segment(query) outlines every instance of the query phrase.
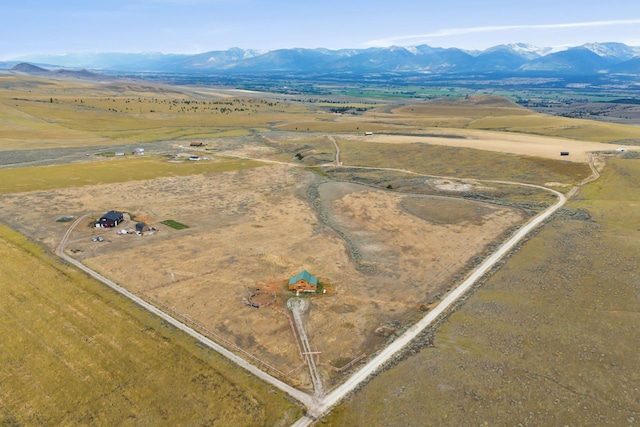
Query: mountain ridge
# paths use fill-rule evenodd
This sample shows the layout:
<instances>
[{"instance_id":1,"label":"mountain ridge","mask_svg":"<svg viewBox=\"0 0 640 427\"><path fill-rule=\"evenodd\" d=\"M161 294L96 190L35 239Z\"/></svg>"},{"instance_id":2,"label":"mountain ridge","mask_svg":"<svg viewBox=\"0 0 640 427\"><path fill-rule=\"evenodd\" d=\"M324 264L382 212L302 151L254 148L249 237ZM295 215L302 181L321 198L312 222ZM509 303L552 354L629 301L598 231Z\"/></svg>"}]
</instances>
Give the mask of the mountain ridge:
<instances>
[{"instance_id":1,"label":"mountain ridge","mask_svg":"<svg viewBox=\"0 0 640 427\"><path fill-rule=\"evenodd\" d=\"M172 72L196 73L205 72L239 73L339 73L406 72L432 74L439 73L506 72L520 73L531 72L555 72L575 74L594 74L622 70L626 73L640 74L638 63L640 48L614 42L604 43L591 43L559 50L538 47L522 43L498 45L482 51L467 51L456 48L441 48L424 45L405 47L398 46L357 49L294 48L263 51L252 49L233 48L223 51L212 51L195 54L167 54L156 52L128 53L71 53L60 55L32 55L20 57L13 60L37 65L43 68L52 67L62 67L103 72Z\"/></svg>"}]
</instances>

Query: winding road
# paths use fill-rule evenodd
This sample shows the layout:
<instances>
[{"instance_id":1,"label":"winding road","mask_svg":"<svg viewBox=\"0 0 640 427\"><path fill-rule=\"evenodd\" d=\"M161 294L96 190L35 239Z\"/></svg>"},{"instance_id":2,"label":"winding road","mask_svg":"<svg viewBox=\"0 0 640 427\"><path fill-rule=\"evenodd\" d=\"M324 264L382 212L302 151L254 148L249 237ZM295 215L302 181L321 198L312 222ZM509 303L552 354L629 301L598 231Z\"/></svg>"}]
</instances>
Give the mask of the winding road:
<instances>
[{"instance_id":1,"label":"winding road","mask_svg":"<svg viewBox=\"0 0 640 427\"><path fill-rule=\"evenodd\" d=\"M527 222L492 254L488 257L456 288L446 295L444 299L421 319L357 371L350 378L327 394L324 394L319 375L313 372L314 363L309 363L315 390L314 396L303 392L270 375L183 323L69 256L64 251L67 241L73 230L78 224L87 218L89 214L80 217L74 221L66 232L56 250L56 254L69 263L77 267L166 321L232 361L241 367L296 399L307 407L307 414L295 422L292 426L299 427L308 426L326 413L348 394L380 369L398 352L432 324L458 301L482 276L488 272L529 233L545 221L566 203L567 199L575 194L581 186L598 178L599 174L593 163L591 155L589 162L593 174L571 190L566 196L558 191L537 185L502 181L482 181L533 187L543 189L556 195L557 202ZM343 167L339 154L339 147L334 138L330 137L336 149L334 167ZM430 176L400 169L358 167L364 169L390 170L425 176ZM297 326L304 330L299 308L293 311ZM303 342L305 352L312 353L308 340L305 346ZM299 167L300 165L275 161L266 161ZM229 157L250 158L233 155ZM307 353L307 358L313 357ZM456 179L450 177L440 178Z\"/></svg>"}]
</instances>

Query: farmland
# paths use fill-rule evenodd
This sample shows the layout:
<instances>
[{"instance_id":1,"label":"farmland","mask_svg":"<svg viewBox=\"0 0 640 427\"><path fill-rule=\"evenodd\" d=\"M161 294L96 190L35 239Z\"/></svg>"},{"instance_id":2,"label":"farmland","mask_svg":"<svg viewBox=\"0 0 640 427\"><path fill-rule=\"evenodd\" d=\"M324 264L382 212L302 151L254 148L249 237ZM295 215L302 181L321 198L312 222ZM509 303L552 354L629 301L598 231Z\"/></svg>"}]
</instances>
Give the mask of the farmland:
<instances>
[{"instance_id":1,"label":"farmland","mask_svg":"<svg viewBox=\"0 0 640 427\"><path fill-rule=\"evenodd\" d=\"M350 375L349 366L376 353L426 313L496 247L531 217L555 202L555 196L541 188L515 184L524 183L553 188L565 193L591 174L587 154L598 150L597 165L602 169L619 141L640 137L639 128L540 115L501 98L484 96L448 101L403 104L397 100L341 100L341 106L358 114L332 112L333 103L222 89L157 86L128 82L93 84L2 76L0 148L4 154L0 172L0 221L47 249L54 251L69 225L58 218L89 217L72 232L65 253L161 308L295 387L311 392L313 386L298 346L285 302L293 295L286 289L286 280L304 268L318 276L326 294L307 296L310 308L303 319L325 388L331 389ZM571 241L558 225L593 226L594 221L579 221L586 210L599 225L598 211L587 206L598 183L584 188L579 200L530 241L488 283L500 277L528 247L535 247L529 259L571 259L545 248L554 239ZM359 396L384 399L374 387L407 382L401 368L432 350L426 349L376 378L328 420L335 423L384 424L391 413L381 410L378 418L358 419ZM128 214L122 229L132 229L138 220L156 227L156 232L140 235L93 228L93 221L112 208ZM475 306L470 302L438 330L432 342L437 346L456 318ZM255 403L266 424L284 422L270 415L271 402ZM257 309L245 302L258 295L271 304ZM290 422L298 407L277 410ZM243 382L231 377L228 381L248 393ZM486 284L471 299L475 301L491 288ZM145 147L145 156L132 155L134 147ZM634 160L615 159L614 165L634 164ZM572 152L568 158L558 157L564 149ZM336 146L341 149L340 163L335 157ZM43 285L56 280L43 275ZM188 161L192 154L203 160Z\"/></svg>"},{"instance_id":2,"label":"farmland","mask_svg":"<svg viewBox=\"0 0 640 427\"><path fill-rule=\"evenodd\" d=\"M0 297L3 309L0 318L0 335L3 343L0 368L0 425L57 425L86 424L125 425L152 424L156 425L221 423L227 425L289 425L299 414L299 408L289 402L281 395L216 355L196 346L194 342L148 313L140 310L132 303L74 269L59 263L40 247L2 225L0 231L0 251L3 261L0 271Z\"/></svg>"},{"instance_id":3,"label":"farmland","mask_svg":"<svg viewBox=\"0 0 640 427\"><path fill-rule=\"evenodd\" d=\"M476 424L525 425L625 425L634 423L638 416L638 345L640 341L638 301L639 294L636 257L628 255L639 251L638 211L628 207L637 205L640 195L635 184L640 176L638 161L617 159L608 163L600 180L584 189L568 209L586 209L592 218L585 221L558 216L528 242L455 313L433 334L430 345L379 375L326 419L326 425L391 425L402 419L402 425Z\"/></svg>"}]
</instances>

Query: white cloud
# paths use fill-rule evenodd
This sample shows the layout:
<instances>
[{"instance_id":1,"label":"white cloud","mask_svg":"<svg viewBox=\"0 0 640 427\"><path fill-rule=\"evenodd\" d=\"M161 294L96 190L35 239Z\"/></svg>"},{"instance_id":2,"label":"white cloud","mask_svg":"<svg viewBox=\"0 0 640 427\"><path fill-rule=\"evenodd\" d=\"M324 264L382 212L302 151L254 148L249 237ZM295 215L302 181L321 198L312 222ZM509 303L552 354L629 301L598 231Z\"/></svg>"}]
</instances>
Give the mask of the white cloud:
<instances>
[{"instance_id":1,"label":"white cloud","mask_svg":"<svg viewBox=\"0 0 640 427\"><path fill-rule=\"evenodd\" d=\"M640 24L640 19L632 19L628 20L619 20L597 21L571 23L549 24L516 25L494 26L486 26L462 28L456 28L444 29L431 33L415 35L398 36L368 41L363 44L366 47L375 47L397 45L416 45L432 41L433 39L477 33L483 33L502 32L518 30L543 30L583 28Z\"/></svg>"}]
</instances>

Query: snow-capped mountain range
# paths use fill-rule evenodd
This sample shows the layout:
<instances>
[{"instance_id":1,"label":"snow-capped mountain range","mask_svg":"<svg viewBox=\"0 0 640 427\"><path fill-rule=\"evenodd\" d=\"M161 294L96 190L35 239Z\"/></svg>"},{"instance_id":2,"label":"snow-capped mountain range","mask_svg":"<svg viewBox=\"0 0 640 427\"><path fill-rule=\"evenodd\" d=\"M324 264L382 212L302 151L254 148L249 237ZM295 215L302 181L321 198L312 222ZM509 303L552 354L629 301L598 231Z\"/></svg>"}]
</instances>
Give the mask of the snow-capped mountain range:
<instances>
[{"instance_id":1,"label":"snow-capped mountain range","mask_svg":"<svg viewBox=\"0 0 640 427\"><path fill-rule=\"evenodd\" d=\"M357 74L377 72L458 73L489 72L560 72L570 74L617 73L640 74L640 48L613 43L589 43L581 46L559 49L538 47L521 43L495 46L483 51L467 51L455 48L436 48L425 45L406 47L394 47L337 50L296 48L275 50L266 52L253 49L234 48L223 51L214 51L191 55L183 54L166 54L153 52L137 53L72 53L56 55L32 55L16 58L5 65L27 62L50 68L61 67L99 71L144 72L177 72L188 73L211 72L238 73L348 73Z\"/></svg>"}]
</instances>

